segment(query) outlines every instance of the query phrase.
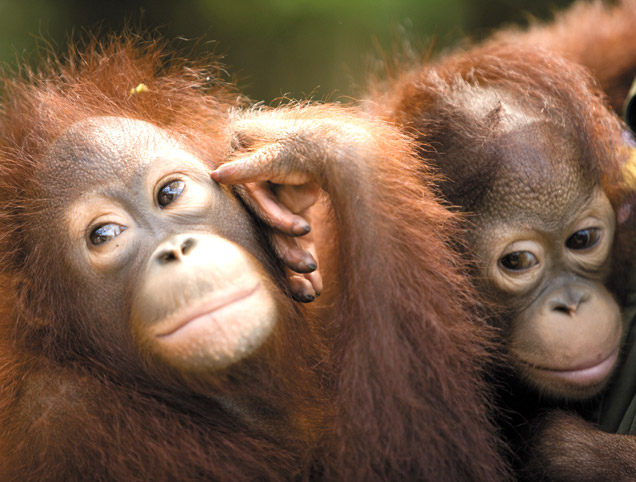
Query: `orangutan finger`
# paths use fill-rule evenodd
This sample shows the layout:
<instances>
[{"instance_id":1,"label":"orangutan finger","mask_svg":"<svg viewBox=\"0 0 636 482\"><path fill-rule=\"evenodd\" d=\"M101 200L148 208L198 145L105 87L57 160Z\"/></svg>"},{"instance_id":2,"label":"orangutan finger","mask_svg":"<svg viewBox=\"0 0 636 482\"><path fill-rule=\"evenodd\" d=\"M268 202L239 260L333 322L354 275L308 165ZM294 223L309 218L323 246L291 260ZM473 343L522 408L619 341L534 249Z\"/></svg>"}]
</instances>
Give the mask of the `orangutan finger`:
<instances>
[{"instance_id":1,"label":"orangutan finger","mask_svg":"<svg viewBox=\"0 0 636 482\"><path fill-rule=\"evenodd\" d=\"M284 205L292 212L297 214L301 213L316 203L320 194L320 187L314 183L309 183L300 186L290 185L273 185L273 190L280 201Z\"/></svg>"},{"instance_id":2,"label":"orangutan finger","mask_svg":"<svg viewBox=\"0 0 636 482\"><path fill-rule=\"evenodd\" d=\"M246 154L241 154L233 160L221 165L211 173L211 177L217 182L225 184L244 184L249 182L268 181L280 184L302 185L311 181L311 174L300 168L301 165L296 156L292 156L286 148L280 143L272 143Z\"/></svg>"},{"instance_id":3,"label":"orangutan finger","mask_svg":"<svg viewBox=\"0 0 636 482\"><path fill-rule=\"evenodd\" d=\"M301 275L311 284L316 296L320 296L322 292L323 288L323 284L322 277L320 270L316 268L316 270L310 273L305 273Z\"/></svg>"},{"instance_id":4,"label":"orangutan finger","mask_svg":"<svg viewBox=\"0 0 636 482\"><path fill-rule=\"evenodd\" d=\"M311 229L309 223L302 217L291 212L285 205L280 202L268 183L248 183L244 185L244 190L251 202L249 203L255 214L271 227L287 235L294 236L301 236L307 234Z\"/></svg>"},{"instance_id":5,"label":"orangutan finger","mask_svg":"<svg viewBox=\"0 0 636 482\"><path fill-rule=\"evenodd\" d=\"M309 234L295 239L295 242L318 263L318 259L313 234ZM323 286L322 281L322 277L319 268L309 273L304 273L302 276L310 282L315 292L316 296L319 296L322 291Z\"/></svg>"},{"instance_id":6,"label":"orangutan finger","mask_svg":"<svg viewBox=\"0 0 636 482\"><path fill-rule=\"evenodd\" d=\"M307 278L308 274L302 274L296 273L287 268L286 269L286 275L292 296L296 300L304 303L308 303L314 300L319 293L316 292L311 281Z\"/></svg>"},{"instance_id":7,"label":"orangutan finger","mask_svg":"<svg viewBox=\"0 0 636 482\"><path fill-rule=\"evenodd\" d=\"M317 269L317 263L311 253L307 251L299 244L297 239L276 233L271 235L271 242L278 258L282 260L284 264L292 270L298 273L309 273Z\"/></svg>"}]
</instances>

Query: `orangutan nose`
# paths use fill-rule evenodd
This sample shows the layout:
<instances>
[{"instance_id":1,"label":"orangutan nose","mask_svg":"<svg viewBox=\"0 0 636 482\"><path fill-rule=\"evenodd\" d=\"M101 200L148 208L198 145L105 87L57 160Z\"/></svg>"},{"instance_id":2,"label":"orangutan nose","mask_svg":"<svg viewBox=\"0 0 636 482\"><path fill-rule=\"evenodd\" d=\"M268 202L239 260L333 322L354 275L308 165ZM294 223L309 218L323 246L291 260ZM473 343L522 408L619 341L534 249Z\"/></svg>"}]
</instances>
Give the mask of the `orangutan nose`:
<instances>
[{"instance_id":1,"label":"orangutan nose","mask_svg":"<svg viewBox=\"0 0 636 482\"><path fill-rule=\"evenodd\" d=\"M179 237L168 239L158 247L155 259L157 263L162 265L178 261L183 261L184 257L188 255L196 245L196 240L192 237L187 237L185 238Z\"/></svg>"},{"instance_id":2,"label":"orangutan nose","mask_svg":"<svg viewBox=\"0 0 636 482\"><path fill-rule=\"evenodd\" d=\"M553 298L549 300L549 307L551 311L561 312L568 315L574 315L579 308L581 304L585 303L590 297L588 291L579 287L566 287L558 292Z\"/></svg>"}]
</instances>

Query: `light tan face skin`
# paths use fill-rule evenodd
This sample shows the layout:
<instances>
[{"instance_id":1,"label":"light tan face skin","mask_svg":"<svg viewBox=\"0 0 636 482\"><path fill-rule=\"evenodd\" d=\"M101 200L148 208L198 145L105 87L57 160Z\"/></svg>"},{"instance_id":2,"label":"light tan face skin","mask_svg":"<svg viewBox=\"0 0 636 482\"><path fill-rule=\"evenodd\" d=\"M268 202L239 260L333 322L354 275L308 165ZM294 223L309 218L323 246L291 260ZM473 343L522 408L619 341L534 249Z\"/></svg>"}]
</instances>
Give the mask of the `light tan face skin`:
<instances>
[{"instance_id":1,"label":"light tan face skin","mask_svg":"<svg viewBox=\"0 0 636 482\"><path fill-rule=\"evenodd\" d=\"M614 222L613 211L605 194L598 189L591 198L576 210L571 219L564 219L561 227L544 226L539 230L535 223L493 223L486 229L493 235L479 243L478 255L483 275L488 278L490 287L503 304L519 305L509 327L508 349L522 377L541 390L555 396L567 398L585 398L596 394L606 383L616 362L622 335L622 324L618 306L603 284L605 277L614 234ZM573 239L578 236L582 239L591 239L589 248L572 249Z\"/></svg>"},{"instance_id":2,"label":"light tan face skin","mask_svg":"<svg viewBox=\"0 0 636 482\"><path fill-rule=\"evenodd\" d=\"M161 359L182 369L200 371L224 368L237 362L253 353L270 335L276 320L276 306L271 291L272 287L250 255L238 245L218 236L183 234L169 238L158 246L151 256L142 277L144 281L135 294L131 319L138 338L144 341Z\"/></svg>"},{"instance_id":3,"label":"light tan face skin","mask_svg":"<svg viewBox=\"0 0 636 482\"><path fill-rule=\"evenodd\" d=\"M48 163L50 171L42 173L43 184L50 190L52 199L58 199L64 222L59 231L64 234L69 263L94 311L102 316L109 329L128 333L141 351L182 372L212 372L232 365L250 355L263 344L273 330L278 314L275 299L275 286L257 258L265 256L256 242L249 218L237 201L209 178L210 168L158 127L142 121L110 117L88 119L74 125L54 144Z\"/></svg>"},{"instance_id":4,"label":"light tan face skin","mask_svg":"<svg viewBox=\"0 0 636 482\"><path fill-rule=\"evenodd\" d=\"M524 125L522 130L513 130L507 140L509 165L500 173L484 203L491 208L479 211L474 220L478 228L473 230L473 242L484 291L508 312L504 324L509 353L517 371L525 381L543 393L557 398L582 399L596 395L607 382L616 362L623 330L619 308L613 297L604 286L608 273L615 228L615 215L607 197L598 186L593 187L581 175L577 154L548 141L558 136L548 126ZM563 136L563 145L568 146L567 136Z\"/></svg>"}]
</instances>

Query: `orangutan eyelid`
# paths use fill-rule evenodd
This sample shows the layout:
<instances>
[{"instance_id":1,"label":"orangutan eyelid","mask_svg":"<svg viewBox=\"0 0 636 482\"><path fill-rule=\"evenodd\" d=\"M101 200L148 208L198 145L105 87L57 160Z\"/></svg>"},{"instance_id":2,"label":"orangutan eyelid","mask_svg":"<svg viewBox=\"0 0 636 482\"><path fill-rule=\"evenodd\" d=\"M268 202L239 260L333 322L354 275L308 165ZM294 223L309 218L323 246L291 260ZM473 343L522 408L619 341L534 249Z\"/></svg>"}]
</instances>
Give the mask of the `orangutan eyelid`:
<instances>
[{"instance_id":1,"label":"orangutan eyelid","mask_svg":"<svg viewBox=\"0 0 636 482\"><path fill-rule=\"evenodd\" d=\"M499 261L500 264L505 270L517 272L525 271L537 265L538 261L537 257L530 251L514 251L503 256Z\"/></svg>"},{"instance_id":2,"label":"orangutan eyelid","mask_svg":"<svg viewBox=\"0 0 636 482\"><path fill-rule=\"evenodd\" d=\"M589 249L597 245L601 239L602 232L600 228L594 227L582 229L572 234L566 241L567 248L573 250L582 250Z\"/></svg>"},{"instance_id":3,"label":"orangutan eyelid","mask_svg":"<svg viewBox=\"0 0 636 482\"><path fill-rule=\"evenodd\" d=\"M159 207L163 209L180 197L184 190L186 185L184 181L179 179L174 179L162 185L158 191L156 196L156 200Z\"/></svg>"},{"instance_id":4,"label":"orangutan eyelid","mask_svg":"<svg viewBox=\"0 0 636 482\"><path fill-rule=\"evenodd\" d=\"M118 236L127 229L127 227L116 223L106 223L97 227L90 232L89 239L92 245L97 246L103 245Z\"/></svg>"}]
</instances>

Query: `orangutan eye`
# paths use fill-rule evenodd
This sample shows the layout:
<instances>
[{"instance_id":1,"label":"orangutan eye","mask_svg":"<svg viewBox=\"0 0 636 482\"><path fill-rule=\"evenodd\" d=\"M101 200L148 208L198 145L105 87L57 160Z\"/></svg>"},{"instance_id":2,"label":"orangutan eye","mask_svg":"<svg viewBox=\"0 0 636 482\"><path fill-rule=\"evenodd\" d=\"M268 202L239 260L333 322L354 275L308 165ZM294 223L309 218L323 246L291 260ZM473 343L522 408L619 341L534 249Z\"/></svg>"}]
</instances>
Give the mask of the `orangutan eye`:
<instances>
[{"instance_id":1,"label":"orangutan eye","mask_svg":"<svg viewBox=\"0 0 636 482\"><path fill-rule=\"evenodd\" d=\"M526 270L538 264L538 261L535 255L529 251L516 251L503 256L500 260L500 264L506 269L512 271L521 271Z\"/></svg>"},{"instance_id":2,"label":"orangutan eye","mask_svg":"<svg viewBox=\"0 0 636 482\"><path fill-rule=\"evenodd\" d=\"M599 242L601 235L600 228L587 228L576 232L569 237L566 242L567 248L574 250L582 250L590 248L594 246Z\"/></svg>"},{"instance_id":3,"label":"orangutan eye","mask_svg":"<svg viewBox=\"0 0 636 482\"><path fill-rule=\"evenodd\" d=\"M185 187L185 183L180 180L173 180L166 184L161 187L157 194L157 202L160 207L163 208L167 206L179 197L182 193Z\"/></svg>"},{"instance_id":4,"label":"orangutan eye","mask_svg":"<svg viewBox=\"0 0 636 482\"><path fill-rule=\"evenodd\" d=\"M125 226L114 223L110 223L99 226L90 233L90 240L93 245L98 246L110 241L121 234L126 228Z\"/></svg>"}]
</instances>

